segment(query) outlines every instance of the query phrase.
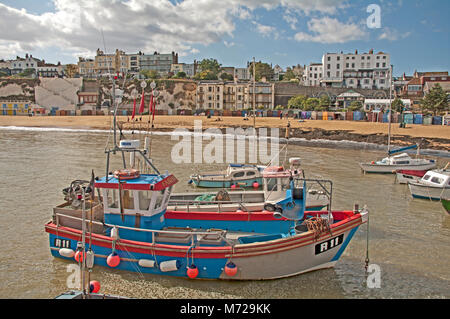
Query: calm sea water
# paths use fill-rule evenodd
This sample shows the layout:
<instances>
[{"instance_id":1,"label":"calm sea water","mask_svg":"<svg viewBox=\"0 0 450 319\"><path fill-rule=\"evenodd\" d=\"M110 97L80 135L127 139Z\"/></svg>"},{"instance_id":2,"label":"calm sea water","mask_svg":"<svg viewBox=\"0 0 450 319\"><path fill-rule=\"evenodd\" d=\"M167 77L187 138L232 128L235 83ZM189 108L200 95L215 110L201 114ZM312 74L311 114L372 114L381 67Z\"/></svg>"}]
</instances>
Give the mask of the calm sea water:
<instances>
[{"instance_id":1,"label":"calm sea water","mask_svg":"<svg viewBox=\"0 0 450 319\"><path fill-rule=\"evenodd\" d=\"M300 157L308 177L319 177L333 180L333 209L352 209L354 204L367 205L370 211L369 250L370 263L378 265L381 271L381 288L367 288L364 269L367 229L366 225L361 226L335 268L317 271L284 279L265 281L200 281L134 273L99 267L94 268L91 278L100 281L103 293L116 294L137 298L424 298L450 298L450 218L439 203L412 199L406 186L397 184L393 175L362 175L357 162L383 158L385 154L377 150L324 148L289 145L287 157ZM62 189L76 179L90 179L91 169L98 175L104 175L106 133L81 131L13 129L1 128L0 133L0 298L51 298L67 290L68 266L70 262L52 258L49 248L48 238L43 225L50 220L53 206L63 203ZM175 142L168 136L155 136L152 142L153 161L162 171L167 169L179 179L175 192L192 190L187 184L188 176L195 172L222 169L226 164L174 164L170 159L170 152ZM437 160L442 167L448 159L441 158ZM120 157L112 163L120 165Z\"/></svg>"}]
</instances>

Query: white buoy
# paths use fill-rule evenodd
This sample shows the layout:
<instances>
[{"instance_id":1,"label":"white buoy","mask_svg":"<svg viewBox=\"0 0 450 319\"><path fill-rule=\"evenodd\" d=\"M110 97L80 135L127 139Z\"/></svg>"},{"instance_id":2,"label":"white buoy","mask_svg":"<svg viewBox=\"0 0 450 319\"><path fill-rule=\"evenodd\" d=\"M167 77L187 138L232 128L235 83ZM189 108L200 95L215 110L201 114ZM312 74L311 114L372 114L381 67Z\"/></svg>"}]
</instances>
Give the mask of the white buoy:
<instances>
[{"instance_id":1,"label":"white buoy","mask_svg":"<svg viewBox=\"0 0 450 319\"><path fill-rule=\"evenodd\" d=\"M94 252L92 250L88 250L86 253L86 267L89 268L93 268L94 264Z\"/></svg>"},{"instance_id":2,"label":"white buoy","mask_svg":"<svg viewBox=\"0 0 450 319\"><path fill-rule=\"evenodd\" d=\"M155 265L155 261L153 260L145 259L141 259L138 261L138 265L142 267L149 268L153 268Z\"/></svg>"},{"instance_id":3,"label":"white buoy","mask_svg":"<svg viewBox=\"0 0 450 319\"><path fill-rule=\"evenodd\" d=\"M176 271L177 270L180 268L180 262L177 260L172 260L168 261L165 261L160 263L159 265L162 272Z\"/></svg>"},{"instance_id":4,"label":"white buoy","mask_svg":"<svg viewBox=\"0 0 450 319\"><path fill-rule=\"evenodd\" d=\"M119 237L119 232L118 228L114 226L111 230L111 238L113 238L113 240L117 240Z\"/></svg>"},{"instance_id":5,"label":"white buoy","mask_svg":"<svg viewBox=\"0 0 450 319\"><path fill-rule=\"evenodd\" d=\"M74 257L75 253L75 251L69 248L62 248L60 249L59 250L59 254L64 257L70 258Z\"/></svg>"}]
</instances>

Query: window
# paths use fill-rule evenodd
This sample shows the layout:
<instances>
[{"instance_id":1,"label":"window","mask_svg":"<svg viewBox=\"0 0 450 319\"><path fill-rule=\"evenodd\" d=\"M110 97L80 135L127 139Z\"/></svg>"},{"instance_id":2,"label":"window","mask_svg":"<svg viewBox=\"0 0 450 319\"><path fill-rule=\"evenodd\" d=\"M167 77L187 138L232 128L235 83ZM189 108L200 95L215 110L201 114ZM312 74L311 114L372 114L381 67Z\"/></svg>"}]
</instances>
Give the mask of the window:
<instances>
[{"instance_id":1,"label":"window","mask_svg":"<svg viewBox=\"0 0 450 319\"><path fill-rule=\"evenodd\" d=\"M238 172L234 174L233 177L233 178L237 178L242 177L244 176L245 172Z\"/></svg>"},{"instance_id":2,"label":"window","mask_svg":"<svg viewBox=\"0 0 450 319\"><path fill-rule=\"evenodd\" d=\"M328 56L327 59L329 62L331 60L330 56Z\"/></svg>"},{"instance_id":3,"label":"window","mask_svg":"<svg viewBox=\"0 0 450 319\"><path fill-rule=\"evenodd\" d=\"M336 67L338 69L340 69L340 64L337 64Z\"/></svg>"},{"instance_id":4,"label":"window","mask_svg":"<svg viewBox=\"0 0 450 319\"><path fill-rule=\"evenodd\" d=\"M346 63L346 68L349 68L349 63Z\"/></svg>"},{"instance_id":5,"label":"window","mask_svg":"<svg viewBox=\"0 0 450 319\"><path fill-rule=\"evenodd\" d=\"M340 61L340 57L338 55L337 57L337 61Z\"/></svg>"},{"instance_id":6,"label":"window","mask_svg":"<svg viewBox=\"0 0 450 319\"><path fill-rule=\"evenodd\" d=\"M339 77L340 76L340 72L338 70L336 73L336 77Z\"/></svg>"},{"instance_id":7,"label":"window","mask_svg":"<svg viewBox=\"0 0 450 319\"><path fill-rule=\"evenodd\" d=\"M331 69L331 64L327 64L327 69Z\"/></svg>"},{"instance_id":8,"label":"window","mask_svg":"<svg viewBox=\"0 0 450 319\"><path fill-rule=\"evenodd\" d=\"M329 71L328 73L327 71L327 77L330 77L331 76Z\"/></svg>"},{"instance_id":9,"label":"window","mask_svg":"<svg viewBox=\"0 0 450 319\"><path fill-rule=\"evenodd\" d=\"M437 184L441 184L444 180L442 178L438 177L434 176L436 177L432 177L430 181Z\"/></svg>"},{"instance_id":10,"label":"window","mask_svg":"<svg viewBox=\"0 0 450 319\"><path fill-rule=\"evenodd\" d=\"M423 180L428 180L430 177L431 176L426 174L423 178Z\"/></svg>"},{"instance_id":11,"label":"window","mask_svg":"<svg viewBox=\"0 0 450 319\"><path fill-rule=\"evenodd\" d=\"M255 174L255 172L251 171L250 171L246 173L246 176L254 176Z\"/></svg>"},{"instance_id":12,"label":"window","mask_svg":"<svg viewBox=\"0 0 450 319\"><path fill-rule=\"evenodd\" d=\"M376 67L378 68L380 64L381 63L376 63Z\"/></svg>"}]
</instances>

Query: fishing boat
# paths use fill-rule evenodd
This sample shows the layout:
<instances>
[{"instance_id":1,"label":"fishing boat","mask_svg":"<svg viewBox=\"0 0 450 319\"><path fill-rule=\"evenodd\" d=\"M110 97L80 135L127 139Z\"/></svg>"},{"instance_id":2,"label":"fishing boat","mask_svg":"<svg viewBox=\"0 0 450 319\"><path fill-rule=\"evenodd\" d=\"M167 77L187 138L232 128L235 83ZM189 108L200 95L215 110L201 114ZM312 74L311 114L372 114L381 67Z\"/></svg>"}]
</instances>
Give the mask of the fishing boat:
<instances>
[{"instance_id":1,"label":"fishing boat","mask_svg":"<svg viewBox=\"0 0 450 319\"><path fill-rule=\"evenodd\" d=\"M450 170L443 169L429 170L419 181L415 182L408 182L408 186L412 196L415 198L427 199L435 201L439 201L442 197L446 198L450 197Z\"/></svg>"},{"instance_id":2,"label":"fishing boat","mask_svg":"<svg viewBox=\"0 0 450 319\"><path fill-rule=\"evenodd\" d=\"M287 277L319 269L333 267L342 255L360 225L367 222L369 214L367 208L335 211L331 210L332 181L312 180L291 177L289 181L289 194L284 207L267 207L267 210L252 212L235 211L231 212L172 211L167 209L169 198L177 178L168 172L161 173L150 159L147 138L142 149L139 140L121 140L117 143L114 119L114 141L113 147L102 150L107 155L105 176L92 178L89 187L81 185L82 196L75 199L90 203L86 209L80 209L79 203L71 196L65 196L65 203L54 208L51 220L45 224L45 230L49 235L50 252L54 257L70 260L88 258L95 265L134 272L183 277L194 279L257 280ZM329 200L328 211L305 212L307 186L311 181L328 188ZM130 154L130 166L123 160L124 167L112 172L110 168L110 155L116 154L125 159L126 154ZM138 155L150 172L143 172L133 166ZM131 168L134 174L126 179L121 178L128 174ZM115 120L118 105L116 105L114 113ZM87 218L83 218L84 212L88 212Z\"/></svg>"},{"instance_id":3,"label":"fishing boat","mask_svg":"<svg viewBox=\"0 0 450 319\"><path fill-rule=\"evenodd\" d=\"M396 172L395 170L396 176L396 180L401 184L406 184L410 181L417 181L425 175L425 173L429 170L397 170Z\"/></svg>"},{"instance_id":4,"label":"fishing boat","mask_svg":"<svg viewBox=\"0 0 450 319\"><path fill-rule=\"evenodd\" d=\"M210 172L202 174L194 174L190 176L188 183L194 185L192 186L207 188L219 188L242 187L259 187L262 183L262 172L265 168L264 166L244 164L229 164L226 170L218 172Z\"/></svg>"},{"instance_id":5,"label":"fishing boat","mask_svg":"<svg viewBox=\"0 0 450 319\"><path fill-rule=\"evenodd\" d=\"M266 205L274 205L283 206L287 199L289 186L289 180L291 177L298 178L305 177L304 172L300 167L300 158L289 158L290 167L286 169L282 166L276 166L266 167L262 174L262 190L247 190L240 188L235 188L223 189L217 192L197 192L177 193L171 194L168 205L168 210L183 211L214 211L218 210L219 212L240 210L250 212L263 210ZM313 189L309 188L306 195L306 210L320 210L326 207L328 200L327 194L321 189Z\"/></svg>"}]
</instances>

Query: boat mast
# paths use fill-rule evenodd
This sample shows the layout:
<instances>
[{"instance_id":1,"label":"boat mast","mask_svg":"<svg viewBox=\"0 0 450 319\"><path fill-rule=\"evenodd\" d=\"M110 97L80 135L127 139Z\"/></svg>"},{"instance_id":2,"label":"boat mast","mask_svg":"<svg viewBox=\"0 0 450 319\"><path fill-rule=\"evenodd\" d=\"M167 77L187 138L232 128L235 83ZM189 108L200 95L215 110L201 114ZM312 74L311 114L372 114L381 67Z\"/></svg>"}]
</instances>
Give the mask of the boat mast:
<instances>
[{"instance_id":1,"label":"boat mast","mask_svg":"<svg viewBox=\"0 0 450 319\"><path fill-rule=\"evenodd\" d=\"M390 156L390 148L391 130L391 126L392 108L392 77L393 65L391 65L390 72L390 88L389 107L389 117L388 136L388 156Z\"/></svg>"}]
</instances>

